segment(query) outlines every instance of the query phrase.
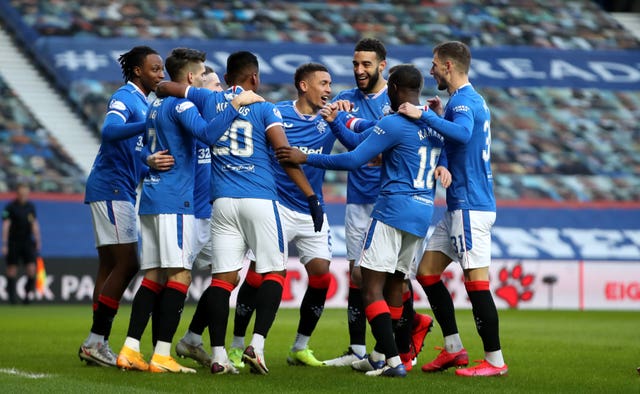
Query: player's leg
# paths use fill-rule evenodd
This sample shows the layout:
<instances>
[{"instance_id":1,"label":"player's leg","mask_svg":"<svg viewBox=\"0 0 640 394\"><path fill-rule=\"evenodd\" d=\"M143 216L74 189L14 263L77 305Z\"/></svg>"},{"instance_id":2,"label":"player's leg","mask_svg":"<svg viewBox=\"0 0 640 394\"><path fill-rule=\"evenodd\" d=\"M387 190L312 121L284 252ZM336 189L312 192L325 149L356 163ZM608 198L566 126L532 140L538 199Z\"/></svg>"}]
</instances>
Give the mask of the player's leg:
<instances>
[{"instance_id":1,"label":"player's leg","mask_svg":"<svg viewBox=\"0 0 640 394\"><path fill-rule=\"evenodd\" d=\"M464 348L458 331L453 301L449 292L441 278L441 274L457 255L452 246L451 237L461 229L452 229L452 218L456 213L446 212L444 217L437 225L433 233L427 242L427 246L420 261L416 278L425 292L436 320L440 326L444 339L444 347L434 360L422 366L423 372L432 372L444 370L448 368L468 365L468 354ZM455 219L454 223L459 222Z\"/></svg>"},{"instance_id":2,"label":"player's leg","mask_svg":"<svg viewBox=\"0 0 640 394\"><path fill-rule=\"evenodd\" d=\"M495 376L507 374L508 369L503 358L499 336L499 324L498 313L489 286L489 267L491 259L491 228L495 220L495 213L491 212L467 211L462 211L463 222L468 224L469 230L464 240L464 248L459 260L465 273L465 287L471 303L475 323L483 344L485 354L484 359L480 364L472 367L457 370L456 374L462 376Z\"/></svg>"},{"instance_id":3,"label":"player's leg","mask_svg":"<svg viewBox=\"0 0 640 394\"><path fill-rule=\"evenodd\" d=\"M168 278L160 298L157 303L159 314L157 321L157 340L152 357L149 363L149 372L195 373L194 369L185 367L176 362L170 355L172 340L179 323L190 283L196 237L195 220L194 216L189 214L161 214L155 215L157 219L156 233L158 242L154 245L158 250L160 266Z\"/></svg>"},{"instance_id":4,"label":"player's leg","mask_svg":"<svg viewBox=\"0 0 640 394\"><path fill-rule=\"evenodd\" d=\"M255 253L256 261L256 272L263 275L263 280L258 290L256 298L256 315L252 338L249 345L243 353L243 361L250 364L252 372L262 374L268 374L264 356L264 341L275 319L281 301L286 273L286 261L288 253L284 223L281 218L279 205L277 201L250 199L243 199L241 218L241 226L250 248Z\"/></svg>"},{"instance_id":5,"label":"player's leg","mask_svg":"<svg viewBox=\"0 0 640 394\"><path fill-rule=\"evenodd\" d=\"M238 224L238 212L242 205L241 200L228 198L219 198L213 202L211 225L212 265L211 264L212 277L208 302L209 332L212 351L212 359L211 372L215 374L237 373L235 367L231 364L226 351L225 342L229 310L229 301L231 292L238 283L238 273L242 267L247 249L242 230Z\"/></svg>"},{"instance_id":6,"label":"player's leg","mask_svg":"<svg viewBox=\"0 0 640 394\"><path fill-rule=\"evenodd\" d=\"M316 327L323 312L331 279L330 268L331 250L328 221L326 217L322 228L320 232L315 232L312 221L309 215L282 208L282 216L286 226L289 241L294 240L300 261L304 265L308 278L308 284L300 306L300 317L295 339L286 362L292 365L323 366L322 362L317 359L308 345L311 336Z\"/></svg>"},{"instance_id":7,"label":"player's leg","mask_svg":"<svg viewBox=\"0 0 640 394\"><path fill-rule=\"evenodd\" d=\"M352 362L362 359L366 353L366 327L367 323L360 288L362 279L359 264L360 255L362 251L362 244L369 221L370 215L374 204L347 204L345 212L345 234L350 276L347 304L347 312L349 336L349 348L343 355L333 359L324 361L325 365L334 366L351 366Z\"/></svg>"},{"instance_id":8,"label":"player's leg","mask_svg":"<svg viewBox=\"0 0 640 394\"><path fill-rule=\"evenodd\" d=\"M351 367L362 371L368 369L361 366L371 367L370 375L391 376L406 376L406 370L400 359L393 332L393 320L399 320L402 314L402 288L410 263L408 251L405 251L404 236L402 232L375 219L371 219L365 240L361 261L363 299L365 306L365 312L373 334L376 340L375 346L368 359L368 366L365 360L354 362ZM410 239L414 244L418 238L414 236ZM414 246L411 250L411 257L415 250Z\"/></svg>"},{"instance_id":9,"label":"player's leg","mask_svg":"<svg viewBox=\"0 0 640 394\"><path fill-rule=\"evenodd\" d=\"M204 348L202 337L203 333L209 322L208 311L208 306L210 291L210 286L208 286L199 298L194 314L190 322L189 327L182 338L176 343L175 350L177 355L183 358L188 357L194 359L202 365L209 367L211 364L211 357ZM193 252L197 254L193 267L194 270L205 269L210 273L211 267L212 251L210 225L210 218L196 218L196 244Z\"/></svg>"},{"instance_id":10,"label":"player's leg","mask_svg":"<svg viewBox=\"0 0 640 394\"><path fill-rule=\"evenodd\" d=\"M132 304L127 334L124 344L119 353L117 360L117 366L123 369L129 369L146 371L149 367L140 351L140 341L156 305L159 301L161 292L164 288L166 280L165 272L161 268L161 257L159 245L159 228L160 222L159 215L140 215L140 224L142 243L141 268L144 272L144 276L140 286L136 292Z\"/></svg>"},{"instance_id":11,"label":"player's leg","mask_svg":"<svg viewBox=\"0 0 640 394\"><path fill-rule=\"evenodd\" d=\"M120 300L122 295L139 268L137 249L137 217L133 204L126 201L101 201L90 204L94 232L99 260L99 265L93 295L93 314L92 325L89 335L82 346L86 348L102 342L105 352L110 355L109 359L101 360L101 365L116 365L116 356L111 350L108 343L112 323L118 309ZM83 355L82 347L79 356L86 360Z\"/></svg>"},{"instance_id":12,"label":"player's leg","mask_svg":"<svg viewBox=\"0 0 640 394\"><path fill-rule=\"evenodd\" d=\"M245 348L245 338L246 332L255 308L257 294L263 280L263 274L258 274L255 270L255 257L252 251L248 251L248 256L251 260L244 280L238 291L234 318L233 337L231 346L229 350L229 358L232 364L237 368L243 368L242 354Z\"/></svg>"}]
</instances>

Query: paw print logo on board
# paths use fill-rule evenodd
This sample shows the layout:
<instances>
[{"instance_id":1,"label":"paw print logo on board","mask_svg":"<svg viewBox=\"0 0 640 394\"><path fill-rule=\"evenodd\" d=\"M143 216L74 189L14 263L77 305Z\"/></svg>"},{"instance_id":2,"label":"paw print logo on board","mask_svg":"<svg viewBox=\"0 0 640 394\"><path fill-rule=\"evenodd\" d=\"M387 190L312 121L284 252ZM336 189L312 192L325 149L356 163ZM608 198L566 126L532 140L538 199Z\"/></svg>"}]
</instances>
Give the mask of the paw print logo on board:
<instances>
[{"instance_id":1,"label":"paw print logo on board","mask_svg":"<svg viewBox=\"0 0 640 394\"><path fill-rule=\"evenodd\" d=\"M520 302L530 301L533 297L534 293L531 287L535 279L535 275L531 274L524 274L522 263L518 263L510 271L504 266L499 272L499 277L500 285L495 291L496 295L507 303L510 308L516 308Z\"/></svg>"}]
</instances>

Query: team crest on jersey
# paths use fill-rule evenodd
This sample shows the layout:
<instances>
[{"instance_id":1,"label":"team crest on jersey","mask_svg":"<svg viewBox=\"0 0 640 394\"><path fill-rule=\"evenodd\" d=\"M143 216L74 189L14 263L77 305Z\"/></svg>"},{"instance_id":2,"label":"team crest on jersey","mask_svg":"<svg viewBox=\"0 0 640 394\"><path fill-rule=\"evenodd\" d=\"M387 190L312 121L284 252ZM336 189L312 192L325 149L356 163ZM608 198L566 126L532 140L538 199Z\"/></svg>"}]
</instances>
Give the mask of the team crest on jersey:
<instances>
[{"instance_id":1,"label":"team crest on jersey","mask_svg":"<svg viewBox=\"0 0 640 394\"><path fill-rule=\"evenodd\" d=\"M277 109L279 108L274 107L273 110L274 115L275 115L281 119L282 119L282 116L279 110Z\"/></svg>"},{"instance_id":2,"label":"team crest on jersey","mask_svg":"<svg viewBox=\"0 0 640 394\"><path fill-rule=\"evenodd\" d=\"M194 107L194 105L192 102L188 101L186 101L176 106L176 111L179 113L181 113L187 110L192 107Z\"/></svg>"},{"instance_id":3,"label":"team crest on jersey","mask_svg":"<svg viewBox=\"0 0 640 394\"><path fill-rule=\"evenodd\" d=\"M316 123L316 127L319 133L323 134L326 130L328 125L324 119L322 119Z\"/></svg>"},{"instance_id":4,"label":"team crest on jersey","mask_svg":"<svg viewBox=\"0 0 640 394\"><path fill-rule=\"evenodd\" d=\"M383 106L382 111L383 115L385 116L391 113L392 112L391 109L390 105L388 103Z\"/></svg>"},{"instance_id":5,"label":"team crest on jersey","mask_svg":"<svg viewBox=\"0 0 640 394\"><path fill-rule=\"evenodd\" d=\"M109 109L113 109L117 110L122 111L126 110L126 105L122 102L118 100L114 99L113 98L109 104Z\"/></svg>"}]
</instances>

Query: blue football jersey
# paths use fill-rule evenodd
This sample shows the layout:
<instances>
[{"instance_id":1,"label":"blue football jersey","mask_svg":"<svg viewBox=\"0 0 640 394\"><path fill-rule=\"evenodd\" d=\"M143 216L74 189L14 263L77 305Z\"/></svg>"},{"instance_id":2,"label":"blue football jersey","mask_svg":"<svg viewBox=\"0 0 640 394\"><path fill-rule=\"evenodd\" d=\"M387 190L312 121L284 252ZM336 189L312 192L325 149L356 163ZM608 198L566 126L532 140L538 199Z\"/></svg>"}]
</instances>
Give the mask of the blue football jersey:
<instances>
[{"instance_id":1,"label":"blue football jersey","mask_svg":"<svg viewBox=\"0 0 640 394\"><path fill-rule=\"evenodd\" d=\"M103 140L100 147L87 180L85 194L85 202L116 200L135 202L136 198L136 188L142 176L148 169L138 157L143 145L143 129L139 134L125 139L117 140ZM130 82L121 87L111 96L108 106L108 111L104 120L103 129L110 125L144 122L147 116L148 108L148 102L142 91L134 84Z\"/></svg>"},{"instance_id":2,"label":"blue football jersey","mask_svg":"<svg viewBox=\"0 0 640 394\"><path fill-rule=\"evenodd\" d=\"M235 116L235 111L228 111L224 114L233 113L232 117L222 117L207 123L201 116L195 105L187 99L169 97L162 99L157 99L151 104L147 122L147 130L145 134L145 141L151 154L166 149L174 157L175 163L171 169L164 171L150 170L143 182L139 211L140 214L194 214L194 181L196 165L196 137L208 144L216 141L226 130L231 121Z\"/></svg>"},{"instance_id":3,"label":"blue football jersey","mask_svg":"<svg viewBox=\"0 0 640 394\"><path fill-rule=\"evenodd\" d=\"M445 106L444 118L440 117L431 110L424 111L421 119L426 124L439 132L446 139L446 153L448 161L448 168L452 176L452 183L446 191L446 197L448 210L464 209L484 211L496 211L496 205L493 190L493 182L490 159L491 132L490 127L490 112L483 97L475 91L471 84L466 84L454 92Z\"/></svg>"},{"instance_id":4,"label":"blue football jersey","mask_svg":"<svg viewBox=\"0 0 640 394\"><path fill-rule=\"evenodd\" d=\"M265 102L258 102L250 105L241 107L238 111L238 116L224 134L211 148L211 196L212 200L222 197L237 198L253 198L273 200L277 200L277 191L274 176L274 171L271 161L272 152L265 132L271 127L277 125L282 126L282 118L279 111L273 103ZM192 88L188 90L187 97L195 103L201 110L206 118L231 106L230 101L244 90L240 86L235 86L221 93L199 88Z\"/></svg>"},{"instance_id":5,"label":"blue football jersey","mask_svg":"<svg viewBox=\"0 0 640 394\"><path fill-rule=\"evenodd\" d=\"M391 109L386 85L385 88L374 94L365 94L358 88L342 91L335 97L333 101L340 100L348 100L352 102L354 106L350 114L356 117L371 120L377 120L390 113ZM349 172L347 180L347 203L362 204L374 203L380 190L380 167L372 166L368 166L366 163L358 169Z\"/></svg>"},{"instance_id":6,"label":"blue football jersey","mask_svg":"<svg viewBox=\"0 0 640 394\"><path fill-rule=\"evenodd\" d=\"M311 116L300 113L295 106L295 101L284 101L276 104L283 118L283 125L289 144L305 153L314 153L319 154L330 153L336 139L325 120L317 114ZM309 214L308 202L307 198L286 173L277 160L272 156L278 194L280 203L290 209L303 213ZM318 197L319 201L323 204L322 186L326 170L315 167L302 165L303 170L314 192Z\"/></svg>"},{"instance_id":7,"label":"blue football jersey","mask_svg":"<svg viewBox=\"0 0 640 394\"><path fill-rule=\"evenodd\" d=\"M419 125L403 116L394 114L385 117L379 121L370 134L352 151L335 155L308 155L307 164L329 169L351 170L360 166L382 153L383 161L380 180L381 189L374 206L372 217L388 225L421 237L426 236L433 211L433 202L435 194L435 181L434 174L444 142L443 137L433 130Z\"/></svg>"}]
</instances>

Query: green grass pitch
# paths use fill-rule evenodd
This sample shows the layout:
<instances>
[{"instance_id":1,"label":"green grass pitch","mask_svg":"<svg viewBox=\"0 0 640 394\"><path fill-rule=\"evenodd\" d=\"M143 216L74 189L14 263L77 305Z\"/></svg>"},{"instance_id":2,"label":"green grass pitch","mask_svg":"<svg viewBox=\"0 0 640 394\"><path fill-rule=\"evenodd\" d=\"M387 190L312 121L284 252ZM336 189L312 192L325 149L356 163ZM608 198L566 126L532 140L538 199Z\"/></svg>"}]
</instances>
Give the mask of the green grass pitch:
<instances>
[{"instance_id":1,"label":"green grass pitch","mask_svg":"<svg viewBox=\"0 0 640 394\"><path fill-rule=\"evenodd\" d=\"M442 337L438 326L428 335L417 365L405 379L367 377L348 368L289 367L285 360L297 326L298 310L281 309L267 340L265 357L271 373L267 376L252 375L246 369L236 376L212 376L208 370L200 367L196 375L183 375L124 372L114 368L88 367L78 360L77 351L90 326L91 306L51 305L11 306L1 305L0 311L0 390L4 393L206 393L217 392L298 393L391 392L398 393L437 392L458 393L640 393L640 376L635 369L640 366L640 312L527 311L517 310L500 310L501 341L509 372L508 376L493 378L464 378L455 376L454 370L433 374L420 372L420 366L438 354L434 347L442 344ZM339 309L326 309L309 345L319 359L333 358L343 352L348 346L346 311ZM482 349L469 309L457 314L461 336L472 360L482 358ZM115 320L111 342L116 353L124 341L130 308L124 305ZM187 305L173 343L184 333L194 310L194 305ZM143 353L150 357L151 351L150 336L146 332L143 341ZM185 365L196 366L191 360L181 360ZM369 349L374 341L369 337ZM205 345L209 337L205 332Z\"/></svg>"}]
</instances>

